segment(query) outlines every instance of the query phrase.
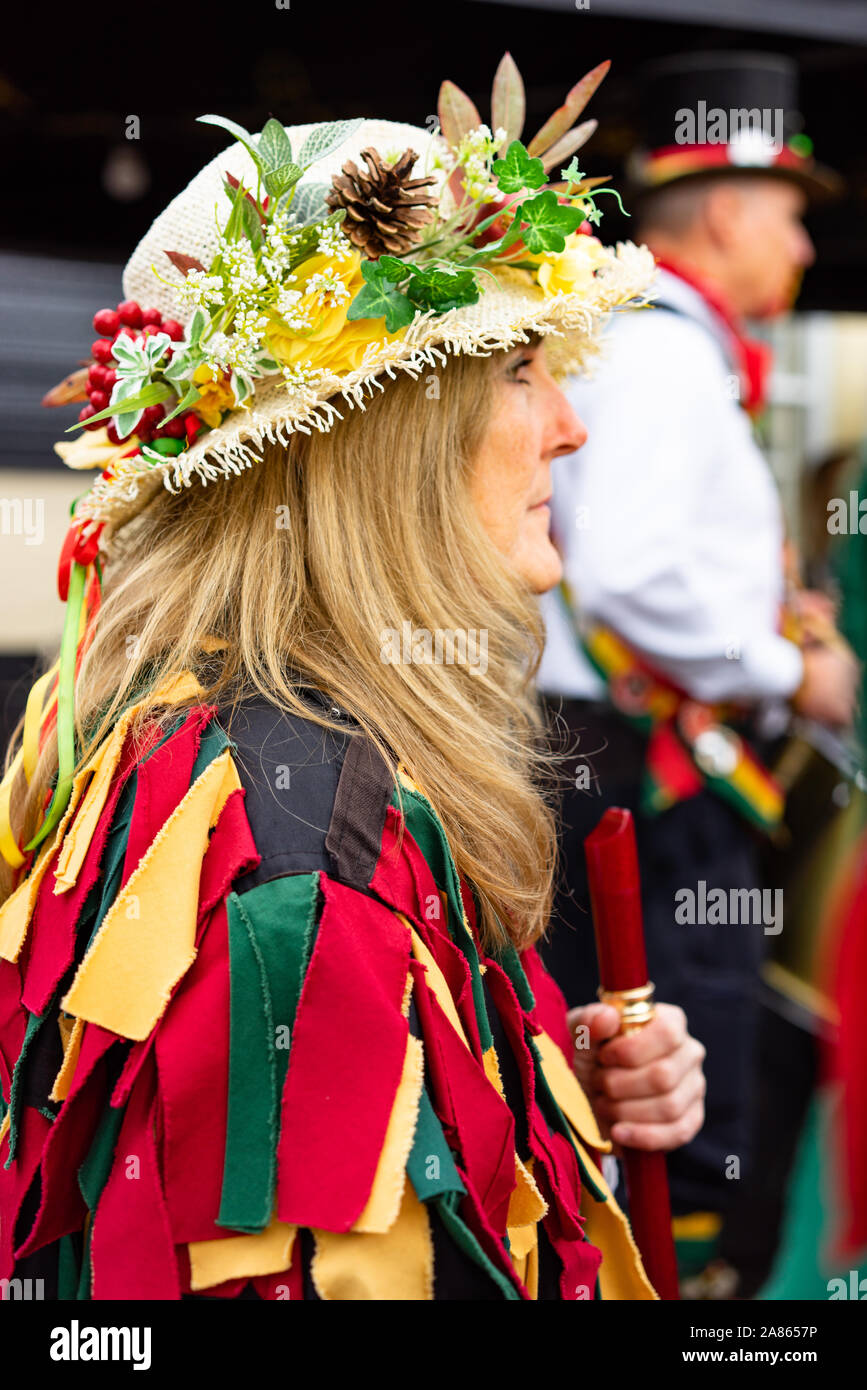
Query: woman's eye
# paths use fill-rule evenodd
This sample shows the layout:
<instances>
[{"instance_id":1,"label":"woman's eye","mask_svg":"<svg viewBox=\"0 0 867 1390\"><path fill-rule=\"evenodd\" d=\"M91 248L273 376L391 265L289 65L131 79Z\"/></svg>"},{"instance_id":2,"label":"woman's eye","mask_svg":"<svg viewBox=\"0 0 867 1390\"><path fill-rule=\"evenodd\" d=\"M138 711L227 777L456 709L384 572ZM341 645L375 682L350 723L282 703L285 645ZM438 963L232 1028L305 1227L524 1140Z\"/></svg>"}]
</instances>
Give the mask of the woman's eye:
<instances>
[{"instance_id":1,"label":"woman's eye","mask_svg":"<svg viewBox=\"0 0 867 1390\"><path fill-rule=\"evenodd\" d=\"M521 384L532 384L526 376L521 377L517 374L523 370L525 371L533 365L533 358L529 357L524 357L513 363L509 369L508 374L511 379Z\"/></svg>"}]
</instances>

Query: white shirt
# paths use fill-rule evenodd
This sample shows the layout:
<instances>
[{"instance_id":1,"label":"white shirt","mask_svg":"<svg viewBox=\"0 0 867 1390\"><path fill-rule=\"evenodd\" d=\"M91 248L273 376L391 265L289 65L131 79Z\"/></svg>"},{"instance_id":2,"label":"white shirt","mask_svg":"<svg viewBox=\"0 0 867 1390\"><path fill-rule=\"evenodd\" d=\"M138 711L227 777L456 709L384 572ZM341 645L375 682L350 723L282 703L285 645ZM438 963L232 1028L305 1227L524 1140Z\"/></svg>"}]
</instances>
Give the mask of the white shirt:
<instances>
[{"instance_id":1,"label":"white shirt","mask_svg":"<svg viewBox=\"0 0 867 1390\"><path fill-rule=\"evenodd\" d=\"M569 380L565 392L589 431L582 451L553 461L552 526L564 551L564 574L585 615L610 627L696 699L757 702L789 696L801 682L804 664L797 646L777 634L779 607L783 593L781 508L771 472L752 436L749 418L738 403L736 377L709 309L694 289L662 270L658 279L659 299L677 306L683 313L651 308L616 313L595 377ZM603 699L606 688L582 652L556 591L541 598L548 638L538 681L541 690L576 698Z\"/></svg>"}]
</instances>

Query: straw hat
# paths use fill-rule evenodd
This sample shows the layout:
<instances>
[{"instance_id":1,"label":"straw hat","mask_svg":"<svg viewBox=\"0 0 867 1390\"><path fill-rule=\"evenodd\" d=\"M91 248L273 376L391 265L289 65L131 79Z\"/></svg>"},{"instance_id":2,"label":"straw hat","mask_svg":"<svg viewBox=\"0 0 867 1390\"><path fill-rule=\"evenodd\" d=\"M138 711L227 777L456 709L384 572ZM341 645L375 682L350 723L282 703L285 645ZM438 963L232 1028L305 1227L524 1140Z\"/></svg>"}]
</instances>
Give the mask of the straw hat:
<instances>
[{"instance_id":1,"label":"straw hat","mask_svg":"<svg viewBox=\"0 0 867 1390\"><path fill-rule=\"evenodd\" d=\"M547 180L595 128L595 121L567 129L609 66L605 63L580 82L527 148L511 138L523 123L523 85L507 54L495 80L493 134L461 92L444 83L440 103L441 132L377 119L285 127L272 120L257 138L219 117L201 118L240 133L240 139L211 160L157 218L131 256L122 277L126 301L156 310L140 338L133 311L116 340L102 339L103 375L98 361L86 382L99 412L78 440L55 446L67 466L103 472L73 509L74 524L104 523L103 541L140 511L163 485L171 490L228 477L256 464L264 440L286 442L293 431L328 430L400 371L418 376L443 362L447 353L485 354L514 346L532 333L551 336L549 363L557 376L584 369L596 351L601 328L611 311L646 294L654 273L649 250L626 243L609 250L586 232L599 217L592 189L572 159L572 178L547 188ZM211 344L220 309L190 295L214 268L230 206L226 192L249 207L234 211L233 247L255 260L249 234L254 195L262 203L261 236L288 211L283 230L307 235L308 256L289 274L270 263L261 304L249 296L244 303L270 325L243 362L192 354L200 367L184 381L179 376L190 341L208 318L203 342ZM192 401L179 417L197 428L168 441L158 423L138 432L110 412L135 387L159 382L167 367L177 393L162 408L168 413L197 381L206 402ZM352 301L386 263L415 277L401 288L414 298L411 321L355 316ZM272 194L265 203L261 169L290 151L297 177L287 209ZM523 236L495 255L496 234L508 228L517 207L533 202L539 227L522 220ZM451 277L431 295L422 282L436 272L471 283L461 302L447 308ZM291 298L306 300L308 323L294 336L284 298ZM111 395L107 408L99 388L107 371ZM400 260L386 249L413 240ZM405 307L405 296L390 282L385 289ZM450 227L446 240L432 246L431 234ZM473 234L501 208L500 222ZM282 317L275 314L275 292L284 296ZM114 311L102 311L95 323L109 322ZM162 331L159 315L174 333L171 341ZM376 244L383 218L386 241ZM396 241L387 222L396 217ZM326 240L311 236L318 225Z\"/></svg>"}]
</instances>

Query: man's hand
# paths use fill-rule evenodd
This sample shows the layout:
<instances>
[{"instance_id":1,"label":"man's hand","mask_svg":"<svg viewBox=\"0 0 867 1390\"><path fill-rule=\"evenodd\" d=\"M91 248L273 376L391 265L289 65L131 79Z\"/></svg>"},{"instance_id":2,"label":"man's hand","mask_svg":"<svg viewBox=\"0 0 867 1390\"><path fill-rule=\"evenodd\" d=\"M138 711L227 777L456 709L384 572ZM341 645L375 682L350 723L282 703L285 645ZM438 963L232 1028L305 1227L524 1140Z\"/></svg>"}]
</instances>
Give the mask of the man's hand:
<instances>
[{"instance_id":1,"label":"man's hand","mask_svg":"<svg viewBox=\"0 0 867 1390\"><path fill-rule=\"evenodd\" d=\"M570 1010L566 1019L574 1040L578 1029L578 1045L574 1052L574 1068L604 1135L617 1144L645 1150L671 1150L687 1144L703 1125L706 1082L702 1068L705 1046L689 1035L684 1011L675 1005L657 1004L653 1021L632 1033L618 1037L620 1015L612 1005L596 1003Z\"/></svg>"},{"instance_id":2,"label":"man's hand","mask_svg":"<svg viewBox=\"0 0 867 1390\"><path fill-rule=\"evenodd\" d=\"M804 673L802 682L792 701L795 709L804 716L831 727L844 728L851 726L857 705L857 693L860 669L852 653L845 647L814 645L803 649Z\"/></svg>"}]
</instances>

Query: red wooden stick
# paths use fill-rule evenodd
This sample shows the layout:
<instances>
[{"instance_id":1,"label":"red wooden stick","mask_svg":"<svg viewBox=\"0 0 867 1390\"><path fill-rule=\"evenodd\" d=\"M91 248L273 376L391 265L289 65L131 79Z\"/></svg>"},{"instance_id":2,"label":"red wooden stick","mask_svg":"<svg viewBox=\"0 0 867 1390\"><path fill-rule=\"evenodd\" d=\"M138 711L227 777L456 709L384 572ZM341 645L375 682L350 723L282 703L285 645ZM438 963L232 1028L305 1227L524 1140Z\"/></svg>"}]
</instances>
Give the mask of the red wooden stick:
<instances>
[{"instance_id":1,"label":"red wooden stick","mask_svg":"<svg viewBox=\"0 0 867 1390\"><path fill-rule=\"evenodd\" d=\"M629 1031L646 1023L652 1015L652 1007L639 997L649 986L640 898L640 881L633 818L629 810L610 807L584 843L602 992L638 991L639 999L614 1001L624 1015L620 1031ZM623 1148L623 1158L632 1230L649 1279L662 1300L677 1300L679 1296L665 1153Z\"/></svg>"}]
</instances>

